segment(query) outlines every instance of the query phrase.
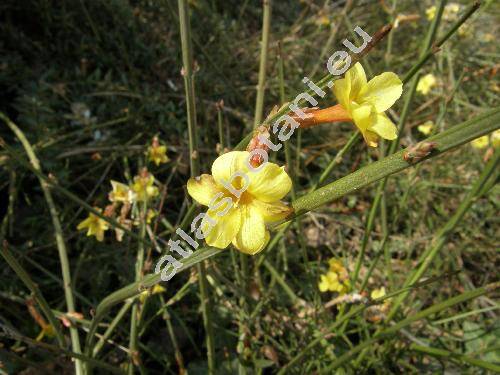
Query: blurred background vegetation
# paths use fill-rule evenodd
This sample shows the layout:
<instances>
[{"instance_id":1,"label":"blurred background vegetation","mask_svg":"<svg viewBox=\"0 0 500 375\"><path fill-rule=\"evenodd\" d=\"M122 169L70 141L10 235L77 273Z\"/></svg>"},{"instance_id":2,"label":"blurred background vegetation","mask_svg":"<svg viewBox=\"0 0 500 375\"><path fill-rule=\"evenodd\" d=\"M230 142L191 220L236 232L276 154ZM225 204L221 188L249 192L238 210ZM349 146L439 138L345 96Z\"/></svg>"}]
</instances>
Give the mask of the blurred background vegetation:
<instances>
[{"instance_id":1,"label":"blurred background vegetation","mask_svg":"<svg viewBox=\"0 0 500 375\"><path fill-rule=\"evenodd\" d=\"M45 172L54 176L59 184L93 206L105 206L111 180L128 181L145 164L144 153L155 134L167 145L170 162L151 170L166 190L157 233L167 241L190 205L184 188L190 172L177 2L145 0L5 0L0 3L0 110L21 127L33 146ZM318 291L318 281L332 257L339 258L351 273L363 238L366 218L376 190L372 186L306 215L266 257L275 270L250 264L251 285L245 292L237 283L229 249L207 264L218 373L236 373L238 366L252 373L274 373L301 351L308 342L325 331L348 304L324 307L335 295ZM273 2L264 114L280 103L279 80L279 51L283 60L287 100L304 90L303 76L316 80L326 73L325 62L357 24L371 35L383 25L398 20L398 27L362 61L369 78L388 70L403 76L415 62L429 23L425 13L434 1L399 0L361 1L296 0ZM236 145L252 126L259 67L262 3L256 0L189 0L194 56L201 170L207 173L218 152L217 103L222 100L221 114L230 147ZM467 145L414 169L409 169L388 180L383 207L391 230L387 243L388 252L380 260L376 255L382 244L382 224L377 218L361 271L363 276L376 258L366 289L398 290L435 233L447 222L481 171L490 152ZM480 10L467 21L466 28L452 37L421 72L434 74L438 82L428 95L416 94L401 142L404 147L425 138L417 126L432 120L439 132L499 105L498 50L499 2L485 0ZM369 348L365 356L344 366L346 372L452 372L483 373L488 371L460 359L464 355L500 365L500 341L496 298L490 294L459 305L410 326L395 336ZM8 239L11 251L40 288L53 310L66 310L59 260L48 209L35 174L15 164L2 152L0 174L2 237ZM425 275L436 280L413 291L398 314L398 320L458 293L497 281L499 264L498 187L494 187L475 202ZM206 373L207 361L196 271L182 273L164 285L165 290L148 298L140 328L141 370L147 373ZM76 225L88 215L80 206L54 191L68 249L77 309L85 318L79 327L83 334L97 304L108 294L134 281L137 243L132 237L118 243L109 232L103 243L76 231ZM289 141L293 157L297 196L309 190L352 133L352 124L333 124L302 133ZM8 373L73 373L69 357L26 341L0 336L0 371ZM27 307L30 293L5 262L0 269L0 323L27 338L36 338L42 329ZM290 373L317 373L339 355L375 332L378 323L362 313L342 328L342 335L331 335L290 369ZM124 317L99 355L99 359L120 369L128 366L129 314ZM380 157L379 152L358 141L336 167L330 182ZM3 123L0 136L22 153L21 145ZM428 346L454 353L447 356L415 349L412 345ZM252 314L243 313L239 298L247 297ZM240 325L244 325L244 348L237 351ZM333 105L333 95L327 95L319 105ZM443 18L438 36L452 24ZM284 151L274 155L279 164L285 164ZM393 107L395 119L402 108L402 99ZM49 335L35 342L56 343ZM470 1L455 2L464 10ZM108 317L116 317L119 306Z\"/></svg>"}]
</instances>

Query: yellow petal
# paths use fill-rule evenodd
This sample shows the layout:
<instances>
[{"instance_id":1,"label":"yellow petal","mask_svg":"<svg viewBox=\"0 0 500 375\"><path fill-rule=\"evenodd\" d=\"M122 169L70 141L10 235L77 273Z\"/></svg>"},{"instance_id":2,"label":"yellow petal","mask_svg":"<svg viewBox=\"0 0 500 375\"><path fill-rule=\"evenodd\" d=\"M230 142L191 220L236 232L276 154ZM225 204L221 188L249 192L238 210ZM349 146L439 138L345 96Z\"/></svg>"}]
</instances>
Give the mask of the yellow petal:
<instances>
[{"instance_id":1,"label":"yellow petal","mask_svg":"<svg viewBox=\"0 0 500 375\"><path fill-rule=\"evenodd\" d=\"M321 275L320 277L320 281L318 285L320 292L324 292L328 291L329 287L328 279L327 279L326 275Z\"/></svg>"},{"instance_id":2,"label":"yellow petal","mask_svg":"<svg viewBox=\"0 0 500 375\"><path fill-rule=\"evenodd\" d=\"M89 215L89 217L80 222L77 226L77 230L81 230L89 227L90 226L92 221L93 221L91 217Z\"/></svg>"},{"instance_id":3,"label":"yellow petal","mask_svg":"<svg viewBox=\"0 0 500 375\"><path fill-rule=\"evenodd\" d=\"M384 111L390 108L402 94L402 82L396 74L392 72L385 72L370 80L361 90L358 96L358 103L362 104L365 103L371 103L379 113Z\"/></svg>"},{"instance_id":4,"label":"yellow petal","mask_svg":"<svg viewBox=\"0 0 500 375\"><path fill-rule=\"evenodd\" d=\"M386 294L385 287L381 287L381 288L373 290L370 295L371 299L377 299L385 296Z\"/></svg>"},{"instance_id":5,"label":"yellow petal","mask_svg":"<svg viewBox=\"0 0 500 375\"><path fill-rule=\"evenodd\" d=\"M290 190L292 186L292 181L282 166L281 168L276 164L269 162L262 166L261 170L257 172L248 172L248 176L250 180L250 183L247 191L256 198L264 202L275 202L283 198Z\"/></svg>"},{"instance_id":6,"label":"yellow petal","mask_svg":"<svg viewBox=\"0 0 500 375\"><path fill-rule=\"evenodd\" d=\"M488 146L489 140L488 136L486 135L481 137L480 137L473 140L471 143L472 146L477 149L482 149Z\"/></svg>"},{"instance_id":7,"label":"yellow petal","mask_svg":"<svg viewBox=\"0 0 500 375\"><path fill-rule=\"evenodd\" d=\"M365 72L361 64L358 61L346 74L346 78L350 79L350 92L349 96L350 100L355 100L359 94L362 88L367 84L367 80Z\"/></svg>"},{"instance_id":8,"label":"yellow petal","mask_svg":"<svg viewBox=\"0 0 500 375\"><path fill-rule=\"evenodd\" d=\"M372 124L369 130L376 133L384 139L393 140L397 138L397 128L392 122L386 115L382 113L383 114L378 114L374 116L375 120Z\"/></svg>"},{"instance_id":9,"label":"yellow petal","mask_svg":"<svg viewBox=\"0 0 500 375\"><path fill-rule=\"evenodd\" d=\"M366 104L362 105L353 104L351 113L355 124L360 130L362 132L368 129L371 125L373 119L372 112L372 108L373 108L370 104Z\"/></svg>"},{"instance_id":10,"label":"yellow petal","mask_svg":"<svg viewBox=\"0 0 500 375\"><path fill-rule=\"evenodd\" d=\"M233 245L239 250L248 254L253 255L262 250L266 243L266 233L267 231L265 227L264 221L258 210L252 205L241 205L239 209L241 213L241 226L236 236L233 240Z\"/></svg>"},{"instance_id":11,"label":"yellow petal","mask_svg":"<svg viewBox=\"0 0 500 375\"><path fill-rule=\"evenodd\" d=\"M291 207L280 201L269 203L264 202L257 199L253 199L250 204L254 206L255 208L263 218L265 223L274 222L282 220L292 213L294 211Z\"/></svg>"},{"instance_id":12,"label":"yellow petal","mask_svg":"<svg viewBox=\"0 0 500 375\"><path fill-rule=\"evenodd\" d=\"M216 213L211 210L207 211L207 215L217 222L210 230L208 224L202 226L202 231L206 236L205 240L208 245L211 246L222 249L226 248L237 234L240 228L241 224L240 214L239 210L235 208L231 208L224 216L217 216Z\"/></svg>"},{"instance_id":13,"label":"yellow petal","mask_svg":"<svg viewBox=\"0 0 500 375\"><path fill-rule=\"evenodd\" d=\"M347 74L345 78L335 81L332 89L335 96L340 105L348 111L349 111L350 107L351 80L347 78Z\"/></svg>"},{"instance_id":14,"label":"yellow petal","mask_svg":"<svg viewBox=\"0 0 500 375\"><path fill-rule=\"evenodd\" d=\"M204 174L195 178L190 178L187 183L187 189L189 194L194 200L203 205L208 206L213 198L217 193L222 191L216 183L214 179L210 174Z\"/></svg>"},{"instance_id":15,"label":"yellow petal","mask_svg":"<svg viewBox=\"0 0 500 375\"><path fill-rule=\"evenodd\" d=\"M228 182L232 182L231 178L235 172L247 173L248 169L246 166L246 162L250 153L246 151L232 151L218 157L214 162L212 166L212 174L216 183L221 186L221 180Z\"/></svg>"},{"instance_id":16,"label":"yellow petal","mask_svg":"<svg viewBox=\"0 0 500 375\"><path fill-rule=\"evenodd\" d=\"M418 92L424 95L427 95L431 89L435 86L437 81L434 75L432 74L426 74L426 75L420 78L417 85L416 90Z\"/></svg>"}]
</instances>

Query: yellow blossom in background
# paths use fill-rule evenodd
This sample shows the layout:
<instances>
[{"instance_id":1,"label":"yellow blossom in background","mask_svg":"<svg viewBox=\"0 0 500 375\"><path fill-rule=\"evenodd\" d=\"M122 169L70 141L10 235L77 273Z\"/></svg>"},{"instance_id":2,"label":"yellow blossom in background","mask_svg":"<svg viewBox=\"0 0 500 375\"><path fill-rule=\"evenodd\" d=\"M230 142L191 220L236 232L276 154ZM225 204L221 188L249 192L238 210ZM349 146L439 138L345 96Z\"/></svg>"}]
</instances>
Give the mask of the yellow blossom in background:
<instances>
[{"instance_id":1,"label":"yellow blossom in background","mask_svg":"<svg viewBox=\"0 0 500 375\"><path fill-rule=\"evenodd\" d=\"M494 148L500 147L500 130L497 130L492 133L490 138L491 144L492 144Z\"/></svg>"},{"instance_id":2,"label":"yellow blossom in background","mask_svg":"<svg viewBox=\"0 0 500 375\"><path fill-rule=\"evenodd\" d=\"M152 209L148 209L146 216L146 220L147 224L150 224L153 218L157 216L157 212L156 211ZM155 286L156 288L156 285Z\"/></svg>"},{"instance_id":3,"label":"yellow blossom in background","mask_svg":"<svg viewBox=\"0 0 500 375\"><path fill-rule=\"evenodd\" d=\"M452 21L456 19L460 10L460 4L456 3L449 3L444 7L442 16L443 20L448 21ZM437 11L437 10L436 6L432 6L426 9L426 16L429 21L434 19L436 15Z\"/></svg>"},{"instance_id":4,"label":"yellow blossom in background","mask_svg":"<svg viewBox=\"0 0 500 375\"><path fill-rule=\"evenodd\" d=\"M460 4L456 3L450 3L445 6L443 13L443 18L447 21L452 21L456 19L461 8Z\"/></svg>"},{"instance_id":5,"label":"yellow blossom in background","mask_svg":"<svg viewBox=\"0 0 500 375\"><path fill-rule=\"evenodd\" d=\"M112 180L111 179L112 190L109 194L108 197L111 202L132 203L135 198L135 194L128 185Z\"/></svg>"},{"instance_id":6,"label":"yellow blossom in background","mask_svg":"<svg viewBox=\"0 0 500 375\"><path fill-rule=\"evenodd\" d=\"M480 39L483 42L491 42L495 40L495 36L491 33L484 33L486 34L481 34Z\"/></svg>"},{"instance_id":7,"label":"yellow blossom in background","mask_svg":"<svg viewBox=\"0 0 500 375\"><path fill-rule=\"evenodd\" d=\"M149 161L154 162L156 166L169 161L169 159L166 154L167 148L166 146L162 145L160 145L158 137L154 137L151 145L148 149L147 153Z\"/></svg>"},{"instance_id":8,"label":"yellow blossom in background","mask_svg":"<svg viewBox=\"0 0 500 375\"><path fill-rule=\"evenodd\" d=\"M426 121L426 122L418 126L417 128L419 132L425 135L429 135L432 131L434 127L434 125L433 121Z\"/></svg>"},{"instance_id":9,"label":"yellow blossom in background","mask_svg":"<svg viewBox=\"0 0 500 375\"><path fill-rule=\"evenodd\" d=\"M247 166L247 161L250 154L248 151L232 151L217 157L212 166L212 175L204 174L198 177L189 179L187 186L188 192L193 199L204 206L209 206L212 200L216 200L208 210L201 226L201 230L208 245L222 249L228 247L231 243L239 250L250 255L254 255L263 249L269 240L270 236L266 224L284 219L293 210L280 200L290 191L292 184L291 179L282 167L270 162L263 164L257 172L250 171ZM231 178L235 172L244 173L248 178L248 185L242 177ZM238 198L227 189L231 187L237 191L243 191ZM227 183L226 188L223 181Z\"/></svg>"},{"instance_id":10,"label":"yellow blossom in background","mask_svg":"<svg viewBox=\"0 0 500 375\"><path fill-rule=\"evenodd\" d=\"M87 229L87 236L91 236L94 235L98 241L103 241L104 237L104 232L109 229L109 224L104 220L93 213L89 213L89 216L84 220L78 224L77 229L80 230ZM98 208L95 208L100 212L102 211Z\"/></svg>"},{"instance_id":11,"label":"yellow blossom in background","mask_svg":"<svg viewBox=\"0 0 500 375\"><path fill-rule=\"evenodd\" d=\"M459 36L464 37L471 36L473 33L474 29L473 25L469 24L463 24L458 28L457 32Z\"/></svg>"},{"instance_id":12,"label":"yellow blossom in background","mask_svg":"<svg viewBox=\"0 0 500 375\"><path fill-rule=\"evenodd\" d=\"M146 299L149 295L153 295L165 292L166 290L166 288L165 288L159 284L155 284L152 289L148 290L146 290L140 293L139 298L141 303L144 303Z\"/></svg>"},{"instance_id":13,"label":"yellow blossom in background","mask_svg":"<svg viewBox=\"0 0 500 375\"><path fill-rule=\"evenodd\" d=\"M134 176L134 181L131 187L136 196L136 200L141 202L145 202L159 194L159 190L154 184L155 179L153 175L144 170L139 176Z\"/></svg>"},{"instance_id":14,"label":"yellow blossom in background","mask_svg":"<svg viewBox=\"0 0 500 375\"><path fill-rule=\"evenodd\" d=\"M436 6L432 6L428 8L427 8L425 12L426 14L427 19L430 20L434 19L437 10Z\"/></svg>"},{"instance_id":15,"label":"yellow blossom in background","mask_svg":"<svg viewBox=\"0 0 500 375\"><path fill-rule=\"evenodd\" d=\"M333 258L329 260L329 269L326 274L320 276L320 281L318 287L321 292L327 292L327 291L340 293L338 295L343 295L347 293L350 289L350 283L347 271L340 260Z\"/></svg>"},{"instance_id":16,"label":"yellow blossom in background","mask_svg":"<svg viewBox=\"0 0 500 375\"><path fill-rule=\"evenodd\" d=\"M482 149L487 147L489 143L489 139L488 135L486 135L475 139L472 141L471 142L472 147L476 148L477 149Z\"/></svg>"},{"instance_id":17,"label":"yellow blossom in background","mask_svg":"<svg viewBox=\"0 0 500 375\"><path fill-rule=\"evenodd\" d=\"M429 73L424 76L420 78L419 82L418 82L416 90L423 95L427 95L431 89L435 86L437 81L434 75Z\"/></svg>"},{"instance_id":18,"label":"yellow blossom in background","mask_svg":"<svg viewBox=\"0 0 500 375\"><path fill-rule=\"evenodd\" d=\"M356 63L351 69L346 72L345 78L335 81L333 91L341 107L346 110L349 115L362 134L367 144L372 147L377 147L379 137L390 140L396 139L397 135L397 128L384 112L390 108L402 94L402 82L396 74L391 72L385 72L368 81L363 68L360 63Z\"/></svg>"},{"instance_id":19,"label":"yellow blossom in background","mask_svg":"<svg viewBox=\"0 0 500 375\"><path fill-rule=\"evenodd\" d=\"M385 287L380 287L382 288L375 289L372 291L370 295L371 299L377 299L385 296L386 294L386 292Z\"/></svg>"}]
</instances>

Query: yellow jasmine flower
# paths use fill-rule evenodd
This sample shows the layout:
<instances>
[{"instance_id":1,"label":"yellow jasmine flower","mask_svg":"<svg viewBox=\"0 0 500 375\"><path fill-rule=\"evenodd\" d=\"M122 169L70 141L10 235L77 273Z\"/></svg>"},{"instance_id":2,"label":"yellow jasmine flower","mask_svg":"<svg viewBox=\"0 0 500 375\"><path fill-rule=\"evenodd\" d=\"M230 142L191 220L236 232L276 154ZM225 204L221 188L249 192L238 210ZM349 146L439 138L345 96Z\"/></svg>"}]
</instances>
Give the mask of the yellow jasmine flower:
<instances>
[{"instance_id":1,"label":"yellow jasmine flower","mask_svg":"<svg viewBox=\"0 0 500 375\"><path fill-rule=\"evenodd\" d=\"M291 213L291 209L284 203L280 201L291 189L292 183L290 178L283 168L274 163L268 162L261 165L258 171L249 170L247 161L250 155L249 151L232 151L217 157L212 166L212 175L204 174L196 178L189 179L187 186L188 192L194 200L201 204L209 207L202 222L201 231L208 245L222 249L227 247L231 243L239 250L253 256L264 248L270 237L266 224L281 220ZM237 192L241 192L240 197L235 196ZM236 174L244 174L244 178Z\"/></svg>"},{"instance_id":2,"label":"yellow jasmine flower","mask_svg":"<svg viewBox=\"0 0 500 375\"><path fill-rule=\"evenodd\" d=\"M319 290L322 292L330 291L339 293L341 295L345 294L349 291L350 287L350 283L347 270L339 259L333 258L329 260L329 268L328 272L324 275L320 275L320 281L318 285Z\"/></svg>"},{"instance_id":3,"label":"yellow jasmine flower","mask_svg":"<svg viewBox=\"0 0 500 375\"><path fill-rule=\"evenodd\" d=\"M418 131L425 135L429 135L433 129L434 128L434 124L433 121L426 121L426 122L422 124L417 127Z\"/></svg>"},{"instance_id":4,"label":"yellow jasmine flower","mask_svg":"<svg viewBox=\"0 0 500 375\"><path fill-rule=\"evenodd\" d=\"M386 294L386 292L385 287L380 287L382 288L375 289L372 291L370 295L371 299L377 299L385 296Z\"/></svg>"},{"instance_id":5,"label":"yellow jasmine flower","mask_svg":"<svg viewBox=\"0 0 500 375\"><path fill-rule=\"evenodd\" d=\"M472 146L477 149L482 149L487 147L489 143L489 138L486 134L485 136L480 137L473 140L471 143Z\"/></svg>"},{"instance_id":6,"label":"yellow jasmine flower","mask_svg":"<svg viewBox=\"0 0 500 375\"><path fill-rule=\"evenodd\" d=\"M155 163L158 167L161 163L165 163L169 161L169 159L166 154L167 148L166 146L162 145L160 145L158 137L154 137L151 145L148 149L148 152L147 152L149 160Z\"/></svg>"},{"instance_id":7,"label":"yellow jasmine flower","mask_svg":"<svg viewBox=\"0 0 500 375\"><path fill-rule=\"evenodd\" d=\"M159 194L159 190L154 184L155 179L153 175L147 172L147 170L143 170L140 175L134 177L134 181L131 188L136 195L136 200L141 202L145 202L151 198L155 197Z\"/></svg>"},{"instance_id":8,"label":"yellow jasmine flower","mask_svg":"<svg viewBox=\"0 0 500 375\"><path fill-rule=\"evenodd\" d=\"M396 127L384 112L389 109L402 94L402 82L396 74L391 72L385 72L375 77L368 82L363 68L360 63L356 63L345 75L345 78L335 81L333 91L341 107L343 107L349 115L352 120L361 132L367 144L373 147L377 146L379 136L385 139L394 140L397 136L397 131Z\"/></svg>"},{"instance_id":9,"label":"yellow jasmine flower","mask_svg":"<svg viewBox=\"0 0 500 375\"><path fill-rule=\"evenodd\" d=\"M104 220L93 213L89 213L89 216L84 220L78 224L77 229L80 230L87 228L87 236L91 236L94 235L98 241L103 241L104 237L104 232L109 229L109 224ZM95 208L100 212L102 211L98 208Z\"/></svg>"},{"instance_id":10,"label":"yellow jasmine flower","mask_svg":"<svg viewBox=\"0 0 500 375\"><path fill-rule=\"evenodd\" d=\"M431 89L435 86L437 81L434 75L432 74L426 74L425 76L421 77L417 85L416 91L422 94L423 95L427 95Z\"/></svg>"},{"instance_id":11,"label":"yellow jasmine flower","mask_svg":"<svg viewBox=\"0 0 500 375\"><path fill-rule=\"evenodd\" d=\"M135 194L128 185L112 180L111 179L112 190L109 194L108 197L111 202L132 203L135 199Z\"/></svg>"},{"instance_id":12,"label":"yellow jasmine flower","mask_svg":"<svg viewBox=\"0 0 500 375\"><path fill-rule=\"evenodd\" d=\"M332 258L331 258L328 263L329 263L329 267L330 271L337 273L341 278L343 280L344 280L348 279L348 275L347 271L342 262L340 259Z\"/></svg>"},{"instance_id":13,"label":"yellow jasmine flower","mask_svg":"<svg viewBox=\"0 0 500 375\"><path fill-rule=\"evenodd\" d=\"M442 18L446 21L452 21L456 19L459 11L460 11L460 4L456 3L449 3L444 7L443 12ZM426 9L426 16L429 21L433 19L436 15L437 10L436 6L432 6Z\"/></svg>"},{"instance_id":14,"label":"yellow jasmine flower","mask_svg":"<svg viewBox=\"0 0 500 375\"><path fill-rule=\"evenodd\" d=\"M427 8L425 12L426 14L427 19L430 20L434 19L437 10L436 6L432 6L428 8Z\"/></svg>"}]
</instances>

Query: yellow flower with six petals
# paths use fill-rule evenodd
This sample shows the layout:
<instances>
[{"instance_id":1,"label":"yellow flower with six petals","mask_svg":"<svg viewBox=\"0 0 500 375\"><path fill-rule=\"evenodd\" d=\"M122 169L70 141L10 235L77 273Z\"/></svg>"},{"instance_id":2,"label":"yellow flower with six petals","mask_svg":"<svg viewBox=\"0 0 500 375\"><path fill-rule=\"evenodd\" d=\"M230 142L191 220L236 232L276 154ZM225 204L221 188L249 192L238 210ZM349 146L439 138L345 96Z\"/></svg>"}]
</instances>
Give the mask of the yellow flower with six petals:
<instances>
[{"instance_id":1,"label":"yellow flower with six petals","mask_svg":"<svg viewBox=\"0 0 500 375\"><path fill-rule=\"evenodd\" d=\"M339 103L347 112L355 124L361 132L366 142L369 146L376 147L378 143L378 138L381 137L385 139L392 140L397 137L397 131L396 127L384 112L389 109L402 94L402 83L398 76L392 72L385 72L368 81L363 68L360 63L356 63L351 69L347 71L344 78L334 82L333 91Z\"/></svg>"},{"instance_id":2,"label":"yellow flower with six petals","mask_svg":"<svg viewBox=\"0 0 500 375\"><path fill-rule=\"evenodd\" d=\"M228 247L232 243L238 250L251 255L256 254L264 248L270 237L266 224L284 219L288 215L292 212L291 208L284 203L280 201L290 190L292 185L291 179L282 167L270 162L262 164L257 171L250 170L247 162L250 154L248 151L232 151L217 157L212 166L212 175L204 174L198 177L189 179L187 186L188 193L197 202L209 208L202 222L201 231L208 245L222 249Z\"/></svg>"},{"instance_id":3,"label":"yellow flower with six petals","mask_svg":"<svg viewBox=\"0 0 500 375\"><path fill-rule=\"evenodd\" d=\"M155 179L154 176L146 171L142 171L140 175L134 177L134 181L131 188L136 195L136 200L141 202L145 202L159 194L158 188L154 184Z\"/></svg>"},{"instance_id":4,"label":"yellow flower with six petals","mask_svg":"<svg viewBox=\"0 0 500 375\"><path fill-rule=\"evenodd\" d=\"M338 295L343 295L347 293L350 289L350 283L347 270L339 259L333 258L329 260L329 269L327 273L320 276L320 281L318 285L320 292L327 292L327 291L340 293Z\"/></svg>"},{"instance_id":5,"label":"yellow flower with six petals","mask_svg":"<svg viewBox=\"0 0 500 375\"><path fill-rule=\"evenodd\" d=\"M128 185L112 180L111 179L112 190L109 194L108 197L111 202L132 203L135 199L135 194Z\"/></svg>"},{"instance_id":6,"label":"yellow flower with six petals","mask_svg":"<svg viewBox=\"0 0 500 375\"><path fill-rule=\"evenodd\" d=\"M169 161L169 159L166 154L167 148L166 146L162 145L160 145L158 137L154 137L151 146L149 146L147 153L149 160L155 163L156 166L160 165L161 163L165 163Z\"/></svg>"},{"instance_id":7,"label":"yellow flower with six petals","mask_svg":"<svg viewBox=\"0 0 500 375\"><path fill-rule=\"evenodd\" d=\"M98 241L103 241L104 237L104 232L109 229L109 224L104 220L93 213L89 213L89 216L84 220L78 224L77 228L78 230L87 229L87 236L91 236L94 235ZM96 208L100 213L101 209Z\"/></svg>"}]
</instances>

